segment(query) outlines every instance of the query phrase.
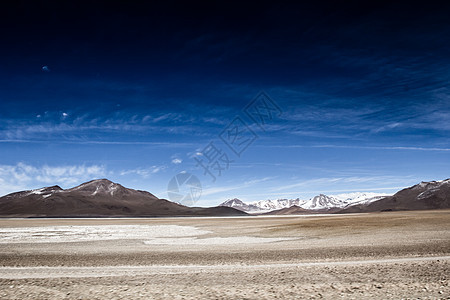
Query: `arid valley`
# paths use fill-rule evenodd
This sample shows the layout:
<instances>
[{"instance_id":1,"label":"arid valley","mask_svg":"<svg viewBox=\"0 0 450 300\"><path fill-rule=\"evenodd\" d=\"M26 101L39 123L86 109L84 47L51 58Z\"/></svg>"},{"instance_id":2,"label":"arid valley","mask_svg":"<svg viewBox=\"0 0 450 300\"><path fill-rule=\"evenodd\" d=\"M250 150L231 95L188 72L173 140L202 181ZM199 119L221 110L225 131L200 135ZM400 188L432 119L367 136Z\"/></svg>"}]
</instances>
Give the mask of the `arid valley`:
<instances>
[{"instance_id":1,"label":"arid valley","mask_svg":"<svg viewBox=\"0 0 450 300\"><path fill-rule=\"evenodd\" d=\"M448 299L450 295L450 210L438 210L334 215L218 217L69 219L0 219L0 298L5 299L215 299L338 299L390 299Z\"/></svg>"},{"instance_id":2,"label":"arid valley","mask_svg":"<svg viewBox=\"0 0 450 300\"><path fill-rule=\"evenodd\" d=\"M450 1L102 1L19 1L2 1L0 11L1 51L0 60L0 299L162 300L183 299L263 300L268 299L450 299Z\"/></svg>"}]
</instances>

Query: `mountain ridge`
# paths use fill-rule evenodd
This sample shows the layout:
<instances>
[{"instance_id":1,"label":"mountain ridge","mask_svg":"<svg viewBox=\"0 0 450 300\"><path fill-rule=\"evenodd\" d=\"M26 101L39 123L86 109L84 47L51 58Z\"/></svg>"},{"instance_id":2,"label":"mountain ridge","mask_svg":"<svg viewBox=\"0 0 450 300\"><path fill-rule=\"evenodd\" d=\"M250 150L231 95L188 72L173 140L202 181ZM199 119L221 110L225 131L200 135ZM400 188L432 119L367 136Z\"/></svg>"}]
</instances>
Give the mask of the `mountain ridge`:
<instances>
[{"instance_id":1,"label":"mountain ridge","mask_svg":"<svg viewBox=\"0 0 450 300\"><path fill-rule=\"evenodd\" d=\"M250 202L248 203L236 198L228 200L220 204L220 206L225 206L232 207L250 213L265 213L282 209L286 209L295 206L307 210L319 212L323 212L345 208L354 205L364 203L369 203L380 199L389 195L388 194L361 192L357 192L353 193L330 195L320 194L311 198L306 200L297 198L293 199L263 200Z\"/></svg>"},{"instance_id":2,"label":"mountain ridge","mask_svg":"<svg viewBox=\"0 0 450 300\"><path fill-rule=\"evenodd\" d=\"M320 194L307 200L295 199L262 200L247 203L235 198L233 201L240 204L232 207L253 214L297 214L320 213L346 213L408 210L435 209L450 208L450 179L427 182L423 181L415 185L403 189L392 195L364 192L359 192L343 194L331 195ZM228 205L229 201L225 201L222 205ZM246 210L247 207L252 207L252 210Z\"/></svg>"},{"instance_id":3,"label":"mountain ridge","mask_svg":"<svg viewBox=\"0 0 450 300\"><path fill-rule=\"evenodd\" d=\"M121 217L193 216L202 215L206 216L225 215L246 215L246 213L229 207L213 207L207 208L189 207L164 199L160 199L146 191L130 189L106 179L96 179L68 189L63 189L58 186L47 187L13 193L0 197L0 217L7 217Z\"/></svg>"},{"instance_id":4,"label":"mountain ridge","mask_svg":"<svg viewBox=\"0 0 450 300\"><path fill-rule=\"evenodd\" d=\"M57 185L42 188L11 193L0 198L0 217L128 217L193 216L228 216L254 214L271 214L275 215L290 214L376 212L385 211L433 209L441 209L450 208L450 179L436 181L424 182L405 188L392 195L362 192L333 195L320 194L307 200L295 199L264 200L247 203L236 198L228 200L218 206L205 208L199 207L189 207L164 199L159 198L147 191L130 189L106 179L97 179L89 181L68 189L63 189Z\"/></svg>"}]
</instances>

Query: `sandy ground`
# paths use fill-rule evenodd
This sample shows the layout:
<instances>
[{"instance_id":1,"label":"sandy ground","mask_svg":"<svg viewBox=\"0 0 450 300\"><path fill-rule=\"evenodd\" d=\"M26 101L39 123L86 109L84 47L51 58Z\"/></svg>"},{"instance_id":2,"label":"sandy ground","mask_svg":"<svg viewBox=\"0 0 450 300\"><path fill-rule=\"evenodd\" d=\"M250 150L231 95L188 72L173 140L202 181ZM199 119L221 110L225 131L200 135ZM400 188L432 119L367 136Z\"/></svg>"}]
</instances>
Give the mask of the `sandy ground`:
<instances>
[{"instance_id":1,"label":"sandy ground","mask_svg":"<svg viewBox=\"0 0 450 300\"><path fill-rule=\"evenodd\" d=\"M212 218L107 219L0 219L0 299L283 299L450 299L450 210L436 211L397 212L366 214L315 216Z\"/></svg>"}]
</instances>

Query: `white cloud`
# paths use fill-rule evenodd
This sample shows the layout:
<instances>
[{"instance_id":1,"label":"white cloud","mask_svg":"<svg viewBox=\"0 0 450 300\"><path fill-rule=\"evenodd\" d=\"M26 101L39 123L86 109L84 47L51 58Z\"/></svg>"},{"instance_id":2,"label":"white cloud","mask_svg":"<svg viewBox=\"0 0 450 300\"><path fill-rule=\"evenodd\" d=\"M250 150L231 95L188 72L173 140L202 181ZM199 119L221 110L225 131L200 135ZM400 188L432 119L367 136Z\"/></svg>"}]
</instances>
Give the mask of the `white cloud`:
<instances>
[{"instance_id":1,"label":"white cloud","mask_svg":"<svg viewBox=\"0 0 450 300\"><path fill-rule=\"evenodd\" d=\"M393 123L382 126L381 127L372 129L372 131L373 133L377 133L394 129L402 125L402 123L396 122L397 123Z\"/></svg>"},{"instance_id":2,"label":"white cloud","mask_svg":"<svg viewBox=\"0 0 450 300\"><path fill-rule=\"evenodd\" d=\"M0 165L0 193L1 195L17 191L41 187L45 185L60 185L67 188L79 183L97 178L103 177L107 174L106 167L99 165L93 165L89 166L83 165L76 165L54 166L45 165L37 167L23 163L18 163L15 165Z\"/></svg>"},{"instance_id":3,"label":"white cloud","mask_svg":"<svg viewBox=\"0 0 450 300\"><path fill-rule=\"evenodd\" d=\"M215 194L226 192L243 188L243 186L235 185L231 186L215 187L203 189L202 194L202 196L209 196Z\"/></svg>"},{"instance_id":4,"label":"white cloud","mask_svg":"<svg viewBox=\"0 0 450 300\"><path fill-rule=\"evenodd\" d=\"M165 167L167 166L150 166L152 167L144 168L139 168L126 170L122 170L119 174L122 176L131 175L136 175L140 176L144 178L148 178L151 174L155 174L167 168Z\"/></svg>"},{"instance_id":5,"label":"white cloud","mask_svg":"<svg viewBox=\"0 0 450 300\"><path fill-rule=\"evenodd\" d=\"M277 177L263 177L265 178L255 179L249 180L244 182L245 185L251 185L259 183L269 181L267 180L271 180Z\"/></svg>"},{"instance_id":6,"label":"white cloud","mask_svg":"<svg viewBox=\"0 0 450 300\"><path fill-rule=\"evenodd\" d=\"M152 173L157 173L165 169L167 167L163 166L153 166L151 172Z\"/></svg>"},{"instance_id":7,"label":"white cloud","mask_svg":"<svg viewBox=\"0 0 450 300\"><path fill-rule=\"evenodd\" d=\"M174 164L178 164L182 163L182 159L177 158L175 158L170 161Z\"/></svg>"},{"instance_id":8,"label":"white cloud","mask_svg":"<svg viewBox=\"0 0 450 300\"><path fill-rule=\"evenodd\" d=\"M191 158L192 159L199 156L203 156L203 155L200 151L200 149L196 149L195 151L191 151L186 153L187 157Z\"/></svg>"}]
</instances>

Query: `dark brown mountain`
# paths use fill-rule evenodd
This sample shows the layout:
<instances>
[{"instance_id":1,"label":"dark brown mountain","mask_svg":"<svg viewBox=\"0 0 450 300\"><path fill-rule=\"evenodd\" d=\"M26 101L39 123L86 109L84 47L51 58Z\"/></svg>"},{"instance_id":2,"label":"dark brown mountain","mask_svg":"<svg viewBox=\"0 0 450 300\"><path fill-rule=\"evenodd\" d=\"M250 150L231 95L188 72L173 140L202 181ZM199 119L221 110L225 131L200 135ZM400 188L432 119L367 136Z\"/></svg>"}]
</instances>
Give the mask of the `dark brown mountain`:
<instances>
[{"instance_id":1,"label":"dark brown mountain","mask_svg":"<svg viewBox=\"0 0 450 300\"><path fill-rule=\"evenodd\" d=\"M440 181L422 182L411 187L403 189L392 196L386 197L366 205L356 205L340 211L339 213L370 212L409 210L417 210L440 209L450 208L450 179Z\"/></svg>"},{"instance_id":2,"label":"dark brown mountain","mask_svg":"<svg viewBox=\"0 0 450 300\"><path fill-rule=\"evenodd\" d=\"M115 217L192 216L222 216L247 215L243 212L230 207L214 207L208 208L188 207L163 199L158 198L149 192L125 188L121 185L105 179L101 179L84 183L76 187L64 190L57 186L43 188L35 190L25 191L9 194L0 198L0 217Z\"/></svg>"}]
</instances>

